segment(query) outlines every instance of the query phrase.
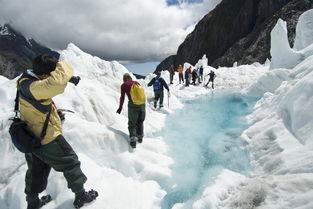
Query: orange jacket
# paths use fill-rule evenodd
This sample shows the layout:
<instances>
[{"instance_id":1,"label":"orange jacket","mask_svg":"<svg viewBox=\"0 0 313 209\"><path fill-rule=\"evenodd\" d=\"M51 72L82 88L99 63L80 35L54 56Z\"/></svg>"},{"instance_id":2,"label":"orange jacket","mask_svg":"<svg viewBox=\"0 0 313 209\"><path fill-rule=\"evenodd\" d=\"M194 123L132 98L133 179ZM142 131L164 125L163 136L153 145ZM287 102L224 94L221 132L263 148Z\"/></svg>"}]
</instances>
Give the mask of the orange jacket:
<instances>
[{"instance_id":1,"label":"orange jacket","mask_svg":"<svg viewBox=\"0 0 313 209\"><path fill-rule=\"evenodd\" d=\"M182 74L183 72L183 68L182 67L178 67L177 71L180 73L178 74Z\"/></svg>"}]
</instances>

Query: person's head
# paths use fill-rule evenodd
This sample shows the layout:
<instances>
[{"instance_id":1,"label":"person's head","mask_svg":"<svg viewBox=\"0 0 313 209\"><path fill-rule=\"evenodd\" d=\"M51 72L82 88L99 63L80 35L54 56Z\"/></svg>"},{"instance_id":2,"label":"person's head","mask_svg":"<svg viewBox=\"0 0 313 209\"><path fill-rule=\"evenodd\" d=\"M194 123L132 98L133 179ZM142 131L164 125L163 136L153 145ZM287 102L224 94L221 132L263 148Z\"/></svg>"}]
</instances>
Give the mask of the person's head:
<instances>
[{"instance_id":1,"label":"person's head","mask_svg":"<svg viewBox=\"0 0 313 209\"><path fill-rule=\"evenodd\" d=\"M155 73L157 77L160 77L161 75L161 71L158 71Z\"/></svg>"},{"instance_id":2,"label":"person's head","mask_svg":"<svg viewBox=\"0 0 313 209\"><path fill-rule=\"evenodd\" d=\"M34 58L32 65L33 67L33 71L37 76L41 77L45 77L49 76L51 72L55 70L58 60L55 58L51 56L46 54L42 54Z\"/></svg>"},{"instance_id":3,"label":"person's head","mask_svg":"<svg viewBox=\"0 0 313 209\"><path fill-rule=\"evenodd\" d=\"M212 73L214 73L212 69L211 72Z\"/></svg>"},{"instance_id":4,"label":"person's head","mask_svg":"<svg viewBox=\"0 0 313 209\"><path fill-rule=\"evenodd\" d=\"M125 73L123 76L123 81L125 82L129 80L130 80L131 82L132 78L129 73Z\"/></svg>"}]
</instances>

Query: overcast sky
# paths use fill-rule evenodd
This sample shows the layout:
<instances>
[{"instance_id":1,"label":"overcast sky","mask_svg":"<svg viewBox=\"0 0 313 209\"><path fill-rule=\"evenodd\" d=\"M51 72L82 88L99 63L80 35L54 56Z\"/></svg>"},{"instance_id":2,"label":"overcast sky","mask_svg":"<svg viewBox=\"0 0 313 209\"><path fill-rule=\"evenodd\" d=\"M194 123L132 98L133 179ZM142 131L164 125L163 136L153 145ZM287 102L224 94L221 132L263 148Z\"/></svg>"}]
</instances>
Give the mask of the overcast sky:
<instances>
[{"instance_id":1,"label":"overcast sky","mask_svg":"<svg viewBox=\"0 0 313 209\"><path fill-rule=\"evenodd\" d=\"M176 53L178 47L185 38L187 34L191 32L198 21L218 4L222 0L48 0L0 0L0 23L8 22L15 28L21 32L29 38L31 37L43 44L53 49L60 50L66 48L67 44L71 42L83 50L93 55L98 56L107 61L116 60L122 63L156 62L161 61L168 56Z\"/></svg>"}]
</instances>

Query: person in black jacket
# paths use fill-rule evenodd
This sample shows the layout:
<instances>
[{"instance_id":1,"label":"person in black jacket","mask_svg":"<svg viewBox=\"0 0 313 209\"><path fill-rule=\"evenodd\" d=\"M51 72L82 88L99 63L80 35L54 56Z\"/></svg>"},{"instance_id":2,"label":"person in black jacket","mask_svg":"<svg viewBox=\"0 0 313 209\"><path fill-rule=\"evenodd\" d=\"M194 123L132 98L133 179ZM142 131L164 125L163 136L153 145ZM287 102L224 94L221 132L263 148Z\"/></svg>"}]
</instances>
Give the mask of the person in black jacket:
<instances>
[{"instance_id":1,"label":"person in black jacket","mask_svg":"<svg viewBox=\"0 0 313 209\"><path fill-rule=\"evenodd\" d=\"M211 81L212 83L212 89L214 89L214 80L216 76L216 73L215 75L214 71L211 70L209 74L208 73L209 79L209 80L205 86L206 88Z\"/></svg>"},{"instance_id":2,"label":"person in black jacket","mask_svg":"<svg viewBox=\"0 0 313 209\"><path fill-rule=\"evenodd\" d=\"M192 72L192 80L193 80L192 84L195 85L197 84L195 84L197 77L198 79L198 74L196 69L195 68Z\"/></svg>"},{"instance_id":3,"label":"person in black jacket","mask_svg":"<svg viewBox=\"0 0 313 209\"><path fill-rule=\"evenodd\" d=\"M166 88L169 95L169 90L168 86L165 81L161 76L161 72L159 71L157 71L156 74L157 76L152 79L148 84L148 86L152 86L153 84L154 94L155 94L154 101L154 105L155 109L157 107L157 103L160 98L160 100L159 107L162 108L163 106L164 93L164 88Z\"/></svg>"}]
</instances>

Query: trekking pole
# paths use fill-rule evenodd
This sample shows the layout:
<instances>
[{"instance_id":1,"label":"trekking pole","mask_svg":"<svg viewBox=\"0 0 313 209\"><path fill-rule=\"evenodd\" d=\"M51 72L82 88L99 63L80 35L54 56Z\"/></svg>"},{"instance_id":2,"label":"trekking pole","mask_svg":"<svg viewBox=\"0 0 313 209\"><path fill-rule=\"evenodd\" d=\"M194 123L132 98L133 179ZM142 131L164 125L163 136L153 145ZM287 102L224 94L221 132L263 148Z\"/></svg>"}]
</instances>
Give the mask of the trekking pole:
<instances>
[{"instance_id":1,"label":"trekking pole","mask_svg":"<svg viewBox=\"0 0 313 209\"><path fill-rule=\"evenodd\" d=\"M170 99L170 94L168 90L168 109L170 104L169 97Z\"/></svg>"}]
</instances>

